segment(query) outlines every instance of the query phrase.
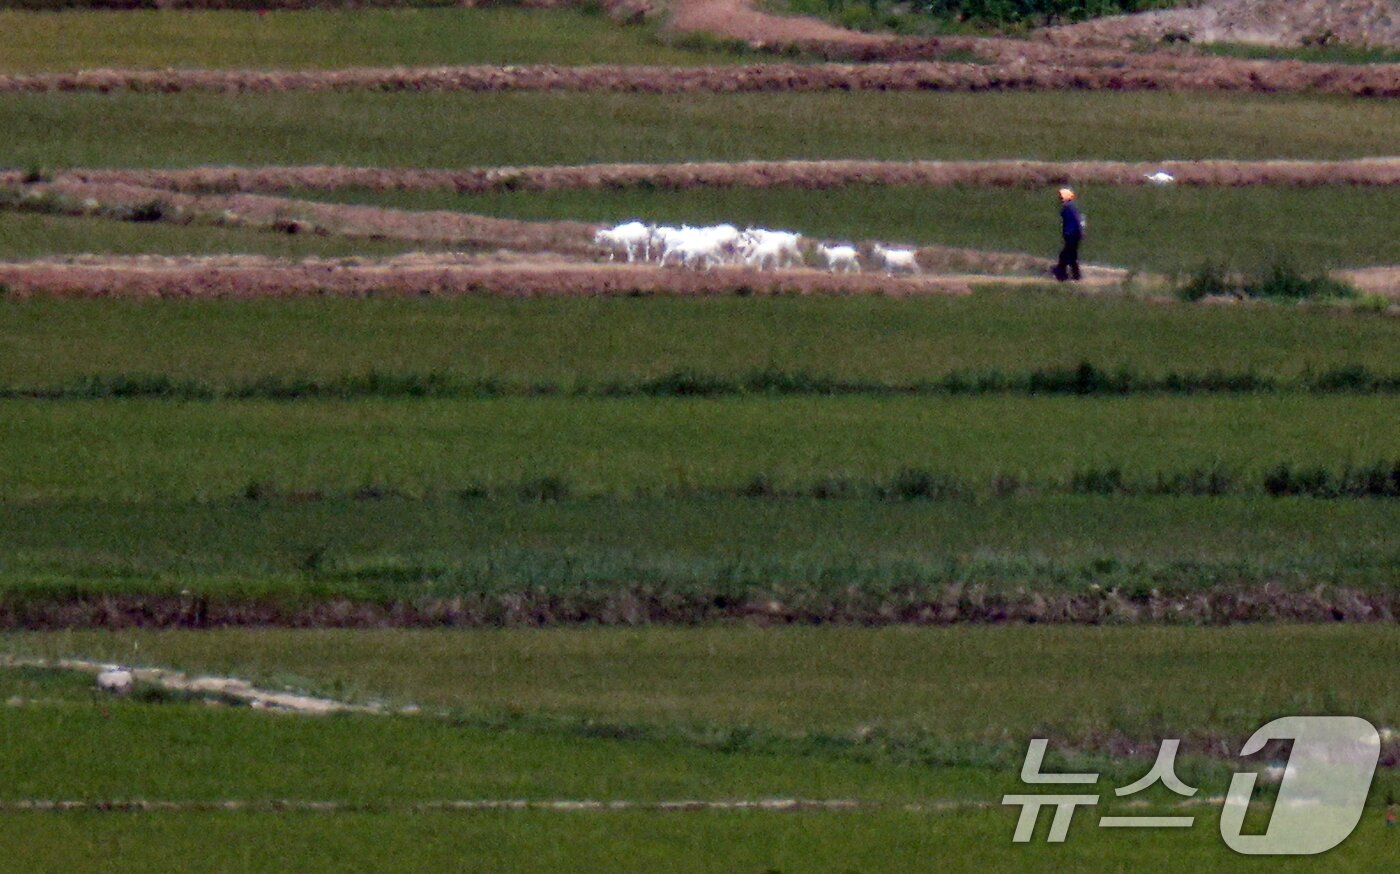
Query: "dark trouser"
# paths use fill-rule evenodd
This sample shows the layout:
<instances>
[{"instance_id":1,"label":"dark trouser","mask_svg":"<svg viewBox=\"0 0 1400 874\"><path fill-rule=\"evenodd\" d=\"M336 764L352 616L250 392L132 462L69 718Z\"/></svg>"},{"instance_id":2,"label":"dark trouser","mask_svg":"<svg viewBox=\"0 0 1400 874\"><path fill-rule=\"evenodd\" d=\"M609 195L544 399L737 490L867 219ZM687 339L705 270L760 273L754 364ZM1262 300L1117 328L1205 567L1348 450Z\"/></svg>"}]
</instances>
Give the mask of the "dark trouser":
<instances>
[{"instance_id":1,"label":"dark trouser","mask_svg":"<svg viewBox=\"0 0 1400 874\"><path fill-rule=\"evenodd\" d=\"M1071 279L1078 281L1082 278L1078 258L1078 252L1081 239L1081 235L1064 235L1064 245L1060 253L1058 262L1053 272L1056 279L1060 281Z\"/></svg>"}]
</instances>

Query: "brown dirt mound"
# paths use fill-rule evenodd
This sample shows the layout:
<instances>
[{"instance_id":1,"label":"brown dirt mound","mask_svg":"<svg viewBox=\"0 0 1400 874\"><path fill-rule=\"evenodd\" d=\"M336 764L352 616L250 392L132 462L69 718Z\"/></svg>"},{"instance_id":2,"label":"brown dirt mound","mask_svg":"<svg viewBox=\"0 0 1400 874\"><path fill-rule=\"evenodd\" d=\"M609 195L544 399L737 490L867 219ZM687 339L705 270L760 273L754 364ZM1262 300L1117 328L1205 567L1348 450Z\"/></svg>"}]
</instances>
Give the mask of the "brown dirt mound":
<instances>
[{"instance_id":1,"label":"brown dirt mound","mask_svg":"<svg viewBox=\"0 0 1400 874\"><path fill-rule=\"evenodd\" d=\"M1201 59L1182 69L1144 64L1117 66L1031 64L1022 58L1010 63L986 64L926 62L857 64L776 64L733 67L680 68L624 66L564 67L546 65L413 68L368 68L296 72L177 70L150 71L106 70L66 73L0 76L0 92L160 92L205 91L235 93L347 90L402 91L591 91L625 93L715 93L836 91L1153 90L1233 92L1304 92L1364 97L1400 97L1400 65L1329 65L1294 62L1248 62L1225 59Z\"/></svg>"},{"instance_id":2,"label":"brown dirt mound","mask_svg":"<svg viewBox=\"0 0 1400 874\"><path fill-rule=\"evenodd\" d=\"M1046 187L1068 182L1125 185L1147 185L1146 175L1165 168L1183 185L1233 187L1263 185L1312 186L1400 186L1400 157L1343 161L1170 161L1157 163L997 161L771 161L476 168L456 170L338 167L212 167L181 170L74 170L63 173L59 180L105 185L119 184L191 193L273 193L290 189L439 190L473 193L514 190L609 189L639 186L672 189L707 187L795 187L821 189L856 184L938 186ZM14 172L0 181L18 185L21 175Z\"/></svg>"}]
</instances>

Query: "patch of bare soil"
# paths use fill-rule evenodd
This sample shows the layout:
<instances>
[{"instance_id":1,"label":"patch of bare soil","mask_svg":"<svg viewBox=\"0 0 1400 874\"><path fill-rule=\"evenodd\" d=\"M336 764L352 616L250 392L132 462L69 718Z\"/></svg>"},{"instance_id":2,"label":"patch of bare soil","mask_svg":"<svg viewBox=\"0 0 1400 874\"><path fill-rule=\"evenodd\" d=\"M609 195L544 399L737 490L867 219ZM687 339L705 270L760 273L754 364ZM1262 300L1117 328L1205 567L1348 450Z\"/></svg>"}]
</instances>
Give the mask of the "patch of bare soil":
<instances>
[{"instance_id":1,"label":"patch of bare soil","mask_svg":"<svg viewBox=\"0 0 1400 874\"><path fill-rule=\"evenodd\" d=\"M1400 48L1400 4L1392 0L1207 0L1180 8L1098 19L1043 31L1040 37L1054 44L1064 46L1123 46L1139 41L1189 41L1195 43L1242 43L1284 47L1341 43L1362 46Z\"/></svg>"},{"instance_id":2,"label":"patch of bare soil","mask_svg":"<svg viewBox=\"0 0 1400 874\"><path fill-rule=\"evenodd\" d=\"M1152 163L1093 161L1069 162L1007 161L774 161L502 167L453 170L313 166L307 167L212 167L176 170L76 170L64 172L59 180L104 185L127 185L191 193L273 193L294 189L358 189L374 191L439 190L474 193L515 190L612 189L639 186L679 190L702 187L792 187L822 189L856 184L932 186L1048 187L1066 183L1128 185L1149 185L1148 174L1168 170L1180 185L1237 187L1261 185L1312 186L1400 186L1400 157L1340 161L1171 161ZM0 176L0 182L19 185L21 173Z\"/></svg>"},{"instance_id":3,"label":"patch of bare soil","mask_svg":"<svg viewBox=\"0 0 1400 874\"><path fill-rule=\"evenodd\" d=\"M1350 283L1363 292L1400 299L1400 266L1386 266L1339 271L1336 273L1337 277Z\"/></svg>"},{"instance_id":4,"label":"patch of bare soil","mask_svg":"<svg viewBox=\"0 0 1400 874\"><path fill-rule=\"evenodd\" d=\"M627 93L708 93L837 91L1162 90L1271 93L1303 92L1365 97L1400 97L1400 65L1337 65L1241 60L1172 55L1158 63L1145 56L1128 62L1092 63L1083 59L1057 58L1042 63L1032 60L1037 52L1056 52L1053 47L1020 42L1013 60L988 64L942 62L793 64L684 68L625 66L563 67L549 65L412 68L366 68L296 72L177 70L108 70L0 76L0 93L33 92L180 92L261 93L291 91L582 91Z\"/></svg>"},{"instance_id":5,"label":"patch of bare soil","mask_svg":"<svg viewBox=\"0 0 1400 874\"><path fill-rule=\"evenodd\" d=\"M836 27L813 17L772 15L758 10L745 0L674 0L668 28L680 32L703 32L726 38L741 40L759 45L774 44L837 43L849 46L868 46L893 42L894 38L886 35L868 34Z\"/></svg>"}]
</instances>

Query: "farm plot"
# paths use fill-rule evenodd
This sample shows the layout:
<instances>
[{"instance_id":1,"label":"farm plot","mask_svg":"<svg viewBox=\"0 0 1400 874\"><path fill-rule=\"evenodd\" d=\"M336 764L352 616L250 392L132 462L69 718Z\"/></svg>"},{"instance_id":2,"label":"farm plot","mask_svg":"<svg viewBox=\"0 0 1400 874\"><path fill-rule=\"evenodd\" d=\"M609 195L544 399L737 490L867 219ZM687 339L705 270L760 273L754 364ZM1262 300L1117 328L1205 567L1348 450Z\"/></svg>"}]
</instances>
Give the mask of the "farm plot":
<instances>
[{"instance_id":1,"label":"farm plot","mask_svg":"<svg viewBox=\"0 0 1400 874\"><path fill-rule=\"evenodd\" d=\"M468 635L449 631L239 630L200 632L90 632L6 635L8 651L50 655L81 653L126 661L136 651L142 659L190 670L232 674L274 684L289 677L313 688L435 707L483 720L511 713L557 718L557 728L590 719L683 732L686 725L752 729L775 738L850 737L864 728L912 741L922 734L975 761L1039 729L1089 750L1108 734L1144 740L1163 730L1231 738L1256 726L1254 720L1293 708L1364 713L1378 725L1394 725L1400 705L1388 676L1394 665L1395 628L1270 626L1215 629L1167 628L906 628L520 629ZM1041 667L1040 681L1028 683L1023 666L1033 657ZM899 747L880 749L870 758L901 757ZM1258 666L1246 677L1235 669L1242 660ZM962 682L967 674L980 676L980 685ZM940 762L935 742L929 761Z\"/></svg>"},{"instance_id":2,"label":"farm plot","mask_svg":"<svg viewBox=\"0 0 1400 874\"><path fill-rule=\"evenodd\" d=\"M133 185L111 204L81 205L119 186L65 175L64 169L334 166L403 169L767 159L1353 159L1393 152L1400 105L1386 98L1211 93L1218 88L1382 89L1393 70L1249 65L1239 61L1074 50L1047 72L1056 48L1024 40L941 45L960 63L885 64L934 45L881 45L874 64L728 64L739 55L660 46L650 25L628 30L574 12L438 9L21 18L0 12L0 124L9 134L0 257L47 260L0 267L0 653L84 657L224 673L346 700L417 706L417 713L304 719L147 687L117 699L48 670L0 665L0 834L22 866L59 869L912 870L1252 869L1221 847L1212 805L1188 836L1077 834L1064 848L1012 847L1013 814L999 808L1032 735L1125 784L1163 737L1185 739L1181 776L1217 795L1247 732L1281 712L1355 713L1393 731L1400 557L1397 330L1386 300L1198 307L1164 300L1164 278L1104 272L1074 294L1047 291L1029 276L973 291L959 274L893 281L863 273L859 290L811 270L759 285L750 271L683 271L600 263L589 225L499 223L492 216L771 224L853 239L916 240L1054 254L1054 208L1024 189L869 187L670 190L646 181L592 191L368 194L353 189L199 194ZM1396 264L1393 187L1135 189L1082 185L1096 260L1163 272L1289 254L1306 267ZM1328 863L1383 867L1398 751L1392 733L1362 828ZM1167 82L1203 91L836 92L831 87L1155 88ZM1027 274L1042 264L1025 256L943 249ZM445 63L497 65L447 69L343 68ZM121 295L254 298L135 301ZM105 301L41 296L119 292ZM99 62L138 70L72 73Z\"/></svg>"},{"instance_id":3,"label":"farm plot","mask_svg":"<svg viewBox=\"0 0 1400 874\"><path fill-rule=\"evenodd\" d=\"M431 247L432 243L382 241L301 235L296 237L251 229L198 225L121 222L92 217L43 215L0 212L0 258L18 259L75 254L150 255L191 255L254 254L286 258L388 255Z\"/></svg>"},{"instance_id":4,"label":"farm plot","mask_svg":"<svg viewBox=\"0 0 1400 874\"><path fill-rule=\"evenodd\" d=\"M696 624L739 620L761 624L902 624L1111 622L1196 624L1318 620L1375 621L1400 609L1393 581L1400 566L1394 502L1234 497L1025 496L995 500L722 497L589 500L540 493L415 500L379 495L320 499L264 493L226 501L1 505L0 622L11 628L290 626L385 627Z\"/></svg>"},{"instance_id":5,"label":"farm plot","mask_svg":"<svg viewBox=\"0 0 1400 874\"><path fill-rule=\"evenodd\" d=\"M979 94L904 93L691 95L682 100L663 95L565 94L298 93L286 94L15 94L0 96L0 122L14 142L6 160L20 167L185 167L209 164L337 164L396 167L439 167L653 161L850 158L902 160L988 158L1161 160L1203 158L1335 160L1389 154L1400 119L1396 102L1313 97L1048 92Z\"/></svg>"},{"instance_id":6,"label":"farm plot","mask_svg":"<svg viewBox=\"0 0 1400 874\"><path fill-rule=\"evenodd\" d=\"M894 388L936 381L954 373L1024 375L1040 370L1072 370L1085 361L1108 373L1124 370L1147 379L1213 372L1285 383L1348 368L1385 378L1394 374L1400 320L1346 311L1282 306L1202 307L1002 289L962 297L501 299L484 296L442 299L163 301L37 299L0 304L0 388L8 392L75 387L90 379L200 384L215 394L258 385L349 382L375 374L419 380L430 394L434 381L469 384L473 381L567 393L577 386L634 385L681 373L722 384L767 371L820 385L824 381Z\"/></svg>"},{"instance_id":7,"label":"farm plot","mask_svg":"<svg viewBox=\"0 0 1400 874\"><path fill-rule=\"evenodd\" d=\"M1324 468L1390 463L1399 453L1392 398L1286 396L1075 398L998 396L934 398L621 398L509 398L456 401L304 401L294 407L267 401L228 401L211 404L137 400L61 401L0 400L0 456L4 461L0 491L8 500L224 497L244 493L254 482L280 489L344 494L374 486L415 494L500 487L545 478L564 478L570 490L585 495L682 490L733 492L763 475L780 490L808 491L824 478L844 475L869 494L906 468L952 477L974 492L988 492L999 474L1051 491L1073 485L1076 474L1106 473L1105 489L1147 490L1155 480L1221 465L1237 471L1252 493L1264 490L1264 473L1279 463Z\"/></svg>"},{"instance_id":8,"label":"farm plot","mask_svg":"<svg viewBox=\"0 0 1400 874\"><path fill-rule=\"evenodd\" d=\"M662 867L677 872L705 872L720 869L764 870L857 868L973 872L1011 865L1028 872L1054 872L1066 867L1103 868L1127 856L1165 872L1201 870L1249 871L1257 868L1223 848L1212 822L1204 821L1187 835L1124 836L1086 830L1047 863L1043 856L1001 849L1015 819L998 810L957 815L904 813L755 815L751 813L613 813L600 817L538 813L487 814L466 818L450 814L367 814L251 817L239 814L172 815L138 822L119 817L38 815L0 819L6 837L24 848L16 856L40 866L70 869L200 871L210 864L227 871L278 871L284 864L314 870L344 869L350 860L367 868L389 868L411 857L419 870L551 872L562 868L646 872ZM1354 838L1327 858L1338 866L1381 867L1389 860L1386 830L1379 814L1365 818ZM277 848L276 860L258 849L269 846Z\"/></svg>"},{"instance_id":9,"label":"farm plot","mask_svg":"<svg viewBox=\"0 0 1400 874\"><path fill-rule=\"evenodd\" d=\"M729 53L675 48L662 44L653 26L622 27L601 15L589 15L570 10L453 8L264 11L207 10L100 12L67 11L49 14L0 11L0 73L56 72L108 68L147 69L324 69L365 67L540 63L569 64L625 63L669 65L722 64L742 59Z\"/></svg>"},{"instance_id":10,"label":"farm plot","mask_svg":"<svg viewBox=\"0 0 1400 874\"><path fill-rule=\"evenodd\" d=\"M1112 745L1169 731L1188 737L1187 751L1249 731L1262 714L1295 707L1365 713L1379 724L1394 722L1395 703L1387 693L1389 630L1283 628L1188 631L1155 629L759 630L450 633L236 632L5 637L7 651L134 653L199 670L241 669L249 676L427 705L419 716L307 719L193 705L154 693L99 703L66 676L34 670L0 672L13 703L4 713L14 779L0 805L35 799L175 801L170 810L124 815L119 864L171 860L183 850L239 870L257 868L254 857L193 847L192 819L260 847L276 835L299 800L325 805L299 813L286 851L317 866L349 852L362 861L414 831L387 833L417 822L493 848L470 851L440 837L409 853L426 866L490 863L528 870L531 864L620 860L625 866L669 858L676 840L693 846L696 863L792 861L887 865L892 849L918 868L931 840L976 865L996 865L1028 855L1003 841L1013 818L995 802L1010 784L1022 736L1047 733L1119 783L1136 776L1147 759L1101 757ZM110 813L24 814L15 809L2 820L29 829L26 855L87 866ZM1220 859L1213 807L1205 805L1189 840L1126 847L1088 831L1065 848L1087 863L1130 851L1170 871ZM802 798L846 804L835 810L647 810L657 801L733 803L762 798ZM1382 805L1392 778L1381 774L1364 827L1333 858L1365 861L1380 851ZM1190 753L1178 761L1178 774L1211 795L1223 788L1227 762ZM59 723L74 748L58 767L36 768L31 750L50 742ZM513 801L517 809L443 810L452 801ZM1235 667L1266 654L1270 670L1244 679ZM1028 684L1019 664L1034 656L1045 683ZM959 679L975 665L982 679L975 687ZM611 811L579 803L612 801L628 805ZM1349 692L1338 697L1333 683L1344 674ZM880 679L854 688L850 678L868 675ZM804 682L787 684L799 664ZM656 845L657 829L674 837Z\"/></svg>"},{"instance_id":11,"label":"farm plot","mask_svg":"<svg viewBox=\"0 0 1400 874\"><path fill-rule=\"evenodd\" d=\"M941 244L978 249L1054 253L1059 241L1053 219L1057 201L1044 190L854 186L816 191L790 188L711 188L676 191L657 190L524 192L460 196L445 192L296 192L296 196L415 209L447 209L521 219L613 222L635 217L653 223L717 223L793 228L819 239L872 239ZM1160 271L1189 271L1204 262L1265 263L1287 256L1306 268L1400 264L1400 188L1129 188L1079 185L1080 203L1092 222L1084 250L1090 261Z\"/></svg>"}]
</instances>

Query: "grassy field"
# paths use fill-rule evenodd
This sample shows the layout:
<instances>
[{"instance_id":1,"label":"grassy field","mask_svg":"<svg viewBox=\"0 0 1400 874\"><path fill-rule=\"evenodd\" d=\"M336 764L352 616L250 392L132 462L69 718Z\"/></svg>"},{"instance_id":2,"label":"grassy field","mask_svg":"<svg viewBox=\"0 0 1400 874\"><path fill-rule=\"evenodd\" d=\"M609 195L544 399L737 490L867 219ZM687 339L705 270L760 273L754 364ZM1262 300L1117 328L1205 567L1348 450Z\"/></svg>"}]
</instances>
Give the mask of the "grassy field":
<instances>
[{"instance_id":1,"label":"grassy field","mask_svg":"<svg viewBox=\"0 0 1400 874\"><path fill-rule=\"evenodd\" d=\"M636 64L681 65L726 63L736 56L668 47L658 40L654 26L622 26L603 16L564 10L438 8L273 11L268 14L226 10L145 10L122 13L65 11L57 13L0 12L0 73L23 73L104 68L301 69L472 64Z\"/></svg>"},{"instance_id":2,"label":"grassy field","mask_svg":"<svg viewBox=\"0 0 1400 874\"><path fill-rule=\"evenodd\" d=\"M1120 467L1133 480L1222 464L1255 479L1277 462L1334 467L1392 459L1399 453L1392 398L1287 396L1078 398L1032 397L709 399L490 399L470 401L352 401L182 403L154 401L0 401L0 493L6 500L224 497L242 493L254 482L295 490L323 489L344 494L369 484L417 493L561 476L580 494L625 494L694 488L738 489L758 473L799 485L827 476L888 477L906 466L952 475L986 489L998 473L1037 483L1064 481L1086 468Z\"/></svg>"},{"instance_id":3,"label":"grassy field","mask_svg":"<svg viewBox=\"0 0 1400 874\"><path fill-rule=\"evenodd\" d=\"M142 798L192 801L285 799L359 801L366 804L403 804L415 801L478 798L667 800L697 791L710 798L755 798L773 795L889 799L973 795L988 796L1015 780L969 768L950 771L942 780L895 762L860 763L838 756L804 757L799 749L744 755L754 767L736 768L720 753L673 741L573 736L565 728L507 731L438 719L384 718L350 715L326 719L279 718L241 707L222 709L183 706L176 695L152 706L141 701L95 704L90 681L77 688L55 689L56 682L29 681L12 690L33 707L8 707L0 716L11 742L3 760L9 779L2 795L5 801L29 798ZM60 731L69 739L72 755L60 766L38 766L31 753Z\"/></svg>"},{"instance_id":4,"label":"grassy field","mask_svg":"<svg viewBox=\"0 0 1400 874\"><path fill-rule=\"evenodd\" d=\"M28 867L70 870L139 871L283 871L288 865L309 870L385 870L411 859L416 870L554 872L562 869L631 872L789 871L894 870L940 872L1113 870L1126 859L1154 871L1304 871L1316 869L1318 859L1254 859L1229 852L1220 840L1213 815L1182 835L1154 829L1141 834L1079 826L1061 848L1010 846L1014 812L990 811L953 815L892 812L863 815L646 814L626 812L601 816L548 814L359 814L335 817L220 814L177 815L136 820L110 815L55 817L45 814L0 819L0 835L16 843L16 858ZM1351 840L1323 858L1338 870L1384 870L1393 858L1391 834L1377 814L1366 817Z\"/></svg>"},{"instance_id":5,"label":"grassy field","mask_svg":"<svg viewBox=\"0 0 1400 874\"><path fill-rule=\"evenodd\" d=\"M172 94L57 94L0 96L0 124L13 140L5 161L15 166L190 166L206 164L337 164L437 167L604 162L818 158L922 159L1019 158L1033 159L1352 158L1391 153L1400 124L1397 102L1292 96L1139 93L934 93L669 95L396 93Z\"/></svg>"},{"instance_id":6,"label":"grassy field","mask_svg":"<svg viewBox=\"0 0 1400 874\"><path fill-rule=\"evenodd\" d=\"M1318 306L1206 307L990 288L961 299L404 299L175 302L0 300L0 393L62 389L67 399L0 399L0 623L57 626L141 618L133 610L285 607L322 624L451 602L482 606L482 624L560 623L553 628L0 632L0 653L80 656L236 675L352 699L424 705L420 716L296 718L143 690L126 700L97 696L86 677L0 668L0 807L21 799L306 800L348 804L354 811L0 814L9 866L37 870L1183 871L1271 869L1225 850L1210 806L1190 833L1095 829L1084 814L1064 847L1013 847L1014 813L994 805L1014 786L1027 738L1042 735L1119 786L1139 776L1160 738L1185 737L1182 777L1216 794L1234 762L1199 755L1285 713L1345 713L1400 724L1394 622L1289 625L1280 615L1359 619L1368 604L1393 604L1400 567L1400 500L1269 497L1264 473L1278 462L1331 469L1400 458L1395 411L1400 319ZM1298 96L1118 93L634 95L627 94L262 93L0 95L9 167L336 163L417 167L764 158L1346 158L1393 152L1400 102ZM663 47L654 31L571 12L420 10L0 15L0 73L118 66L281 67L462 63L729 63L735 56ZM1035 191L839 189L476 196L342 194L348 199L536 217L713 219L795 226L816 234L1054 252L1053 206ZM1122 190L1089 186L1090 259L1170 271L1216 256L1246 266L1284 250L1308 267L1398 262L1395 196L1383 189ZM226 229L0 214L0 258L81 252L381 255L405 246ZM1028 394L896 393L956 373L1071 372L1082 362L1152 380L1179 373L1260 378L1248 391ZM413 811L412 804L453 799L748 799L774 796L863 799L870 806L850 812ZM864 627L941 597L983 622L1012 599L1089 604L1088 626L1032 624ZM1357 835L1325 860L1332 869L1383 870L1396 854L1382 812L1400 788L1385 768ZM1233 476L1228 495L1150 493L1154 476ZM1333 394L1316 390L1317 375L1345 367L1380 382ZM1131 605L1190 602L1208 610L1139 619ZM715 398L684 396L690 377L740 386ZM783 605L828 611L811 625L780 626ZM745 387L756 372L794 378L793 392ZM451 397L413 396L436 379L463 389ZM865 387L827 395L821 378Z\"/></svg>"},{"instance_id":7,"label":"grassy field","mask_svg":"<svg viewBox=\"0 0 1400 874\"><path fill-rule=\"evenodd\" d=\"M467 196L444 192L298 192L298 196L419 209L446 209L524 219L571 219L613 223L636 217L653 223L716 223L797 229L814 238L890 240L1053 254L1059 249L1058 202L1048 190L850 186L818 191L793 188L527 192ZM1082 254L1089 261L1161 271L1190 271L1206 260L1249 268L1285 257L1306 268L1400 263L1400 193L1385 188L1130 188L1081 185L1079 202L1091 225Z\"/></svg>"},{"instance_id":8,"label":"grassy field","mask_svg":"<svg viewBox=\"0 0 1400 874\"><path fill-rule=\"evenodd\" d=\"M1094 585L1131 594L1201 592L1217 587L1272 585L1284 593L1331 585L1378 593L1392 592L1400 558L1394 533L1400 514L1395 502L1052 496L972 503L719 499L659 499L616 501L354 501L0 505L0 592L7 603L49 602L78 595L126 594L171 597L190 591L220 604L264 600L296 610L336 596L371 604L415 603L423 599L535 591L592 602L641 587L685 597L709 593L743 601L763 597L840 602L863 614L904 588L930 594L958 584L1010 595L1030 588L1048 596L1085 594Z\"/></svg>"},{"instance_id":9,"label":"grassy field","mask_svg":"<svg viewBox=\"0 0 1400 874\"><path fill-rule=\"evenodd\" d=\"M82 632L7 635L0 640L9 651L70 654L229 673L271 682L450 709L480 719L512 714L596 721L678 730L685 725L748 728L790 738L871 733L948 742L944 753L1021 741L1039 732L1080 743L1113 732L1140 739L1184 734L1246 734L1278 713L1339 712L1363 714L1380 726L1400 722L1400 697L1391 681L1400 635L1393 627L1258 626L1220 629L1007 627L927 629L787 628L500 630L467 634L450 631L334 631Z\"/></svg>"},{"instance_id":10,"label":"grassy field","mask_svg":"<svg viewBox=\"0 0 1400 874\"><path fill-rule=\"evenodd\" d=\"M305 234L295 236L258 230L197 225L121 222L107 219L0 212L0 259L21 259L70 254L173 255L256 254L279 257L338 257L388 255L425 249L425 244L313 236Z\"/></svg>"},{"instance_id":11,"label":"grassy field","mask_svg":"<svg viewBox=\"0 0 1400 874\"><path fill-rule=\"evenodd\" d=\"M907 384L959 371L1021 372L1074 366L1081 361L1153 375L1218 371L1288 379L1348 366L1393 374L1400 341L1400 320L1332 310L1279 306L1205 307L991 289L968 297L890 298L545 299L523 301L478 297L439 299L188 301L44 300L0 302L0 388L59 386L99 375L157 375L224 388L267 378L327 380L380 371L563 386L654 379L680 370L729 378L765 369L844 380Z\"/></svg>"},{"instance_id":12,"label":"grassy field","mask_svg":"<svg viewBox=\"0 0 1400 874\"><path fill-rule=\"evenodd\" d=\"M554 870L598 865L616 870L687 870L780 865L811 870L875 869L946 870L1102 868L1128 856L1157 870L1254 870L1220 845L1214 809L1204 807L1190 833L1121 836L1090 828L1091 813L1056 852L1010 845L1014 813L994 805L1014 781L1025 737L1051 736L1059 747L1114 735L1141 739L1237 737L1280 711L1363 713L1380 725L1393 724L1400 708L1388 680L1394 666L1393 629L1275 627L1267 629L738 629L559 632L245 632L6 635L0 647L11 652L95 655L246 675L263 680L445 707L454 718L349 716L309 720L162 700L98 701L77 680L41 671L0 671L0 691L28 702L0 713L6 735L3 798L246 800L296 799L352 803L366 810L333 814L203 813L6 815L3 826L24 834L17 856L38 865L124 870L142 867L263 870L274 846L278 864L360 868L412 860L418 870ZM405 805L457 798L727 799L775 796L862 799L872 807L850 812L764 813L527 812L407 813ZM1368 870L1389 854L1380 810L1394 780L1382 773L1361 828L1328 862ZM1186 756L1177 765L1188 784L1218 793L1226 765ZM1110 763L1091 753L1068 764L1103 770L1114 787L1140 775L1146 760ZM65 739L67 755L35 763L57 734ZM1032 683L1023 668L1030 659L1038 666Z\"/></svg>"}]
</instances>

